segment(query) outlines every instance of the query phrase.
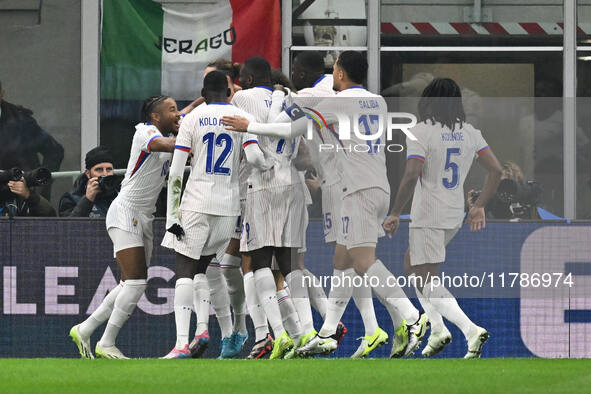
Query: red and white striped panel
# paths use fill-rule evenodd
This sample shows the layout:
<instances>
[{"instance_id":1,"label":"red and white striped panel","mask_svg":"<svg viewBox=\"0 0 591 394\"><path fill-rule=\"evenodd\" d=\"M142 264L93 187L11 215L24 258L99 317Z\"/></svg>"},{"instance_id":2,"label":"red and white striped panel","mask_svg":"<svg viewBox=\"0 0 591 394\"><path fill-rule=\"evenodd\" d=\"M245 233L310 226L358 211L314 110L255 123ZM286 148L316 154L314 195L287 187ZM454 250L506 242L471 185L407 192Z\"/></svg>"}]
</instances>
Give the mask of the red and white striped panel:
<instances>
[{"instance_id":1,"label":"red and white striped panel","mask_svg":"<svg viewBox=\"0 0 591 394\"><path fill-rule=\"evenodd\" d=\"M525 22L482 23L446 22L441 23L431 22L383 22L381 25L381 30L383 34L404 35L563 35L563 23L547 23ZM578 25L578 34L591 35L591 23L582 23Z\"/></svg>"}]
</instances>

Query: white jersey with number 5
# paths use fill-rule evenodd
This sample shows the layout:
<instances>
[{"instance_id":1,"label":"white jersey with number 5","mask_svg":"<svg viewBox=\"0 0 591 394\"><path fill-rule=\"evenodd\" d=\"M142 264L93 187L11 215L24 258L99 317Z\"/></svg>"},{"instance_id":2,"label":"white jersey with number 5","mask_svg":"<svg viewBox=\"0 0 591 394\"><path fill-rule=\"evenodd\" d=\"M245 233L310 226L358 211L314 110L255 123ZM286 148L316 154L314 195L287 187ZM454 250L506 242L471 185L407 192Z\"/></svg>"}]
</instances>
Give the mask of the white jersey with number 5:
<instances>
[{"instance_id":1,"label":"white jersey with number 5","mask_svg":"<svg viewBox=\"0 0 591 394\"><path fill-rule=\"evenodd\" d=\"M164 137L156 127L148 124L141 123L136 126L136 131L134 135L127 169L121 185L121 190L116 199L118 202L127 207L143 213L150 216L154 211L156 201L165 181L172 156L172 153L166 152L151 152L150 147L153 140L159 137Z\"/></svg>"},{"instance_id":2,"label":"white jersey with number 5","mask_svg":"<svg viewBox=\"0 0 591 394\"><path fill-rule=\"evenodd\" d=\"M243 141L248 138L247 134L229 131L221 122L222 116L243 116L252 121L253 117L244 111L226 103L212 103L198 107L185 117L181 125L174 148L194 153L191 162L191 171L181 203L181 210L185 210L220 216L240 216L239 174L240 158Z\"/></svg>"},{"instance_id":3,"label":"white jersey with number 5","mask_svg":"<svg viewBox=\"0 0 591 394\"><path fill-rule=\"evenodd\" d=\"M432 125L430 120L418 124L410 130L418 141L412 141L407 137L407 159L416 159L424 161L422 174L416 185L411 210L411 220L410 227L424 227L446 229L451 229L460 226L463 218L464 210L464 198L463 185L474 159L477 154L481 154L489 148L479 131L469 124L465 123L461 125L457 122L453 133L449 128L438 123Z\"/></svg>"}]
</instances>

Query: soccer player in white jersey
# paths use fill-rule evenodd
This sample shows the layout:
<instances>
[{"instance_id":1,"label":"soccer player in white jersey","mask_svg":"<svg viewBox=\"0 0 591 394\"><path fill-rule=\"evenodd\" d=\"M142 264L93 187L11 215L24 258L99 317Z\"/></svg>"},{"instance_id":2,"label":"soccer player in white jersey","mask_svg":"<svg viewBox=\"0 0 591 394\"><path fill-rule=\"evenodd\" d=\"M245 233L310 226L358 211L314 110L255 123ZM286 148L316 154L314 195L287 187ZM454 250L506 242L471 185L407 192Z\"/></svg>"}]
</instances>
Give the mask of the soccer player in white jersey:
<instances>
[{"instance_id":1,"label":"soccer player in white jersey","mask_svg":"<svg viewBox=\"0 0 591 394\"><path fill-rule=\"evenodd\" d=\"M427 357L437 354L451 341L451 335L443 323L442 316L459 327L467 340L468 348L465 358L480 358L482 346L489 336L487 331L473 323L464 313L453 296L442 284L432 279L439 276L439 265L445 261L445 249L462 225L464 213L464 198L463 185L475 157L489 172L482 192L468 213L467 220L473 232L485 228L484 205L493 196L500 181L501 166L478 130L464 121L466 117L463 109L460 88L452 79L437 78L426 87L419 103L419 116L421 122L410 130L417 140L407 139L407 165L390 215L383 224L390 237L397 232L402 209L414 193L411 209L411 222L409 228L409 248L405 257L405 269L415 283L417 296L431 323L431 333L426 347L421 354Z\"/></svg>"},{"instance_id":2,"label":"soccer player in white jersey","mask_svg":"<svg viewBox=\"0 0 591 394\"><path fill-rule=\"evenodd\" d=\"M208 104L200 106L185 117L179 132L169 176L166 234L161 245L176 250L176 278L174 308L177 333L176 345L165 358L191 358L188 341L192 307L194 297L199 301L197 307L197 336L206 338L209 317L210 291L205 273L212 258L227 245L239 213L239 199L238 172L243 141L248 135L228 132L221 122L221 116L236 114L252 118L249 114L227 103L229 91L225 74L219 71L211 71L204 79L202 94ZM263 172L269 169L262 153L255 144L245 144L244 149L247 160ZM191 172L181 201L182 173L190 152L192 151Z\"/></svg>"},{"instance_id":3,"label":"soccer player in white jersey","mask_svg":"<svg viewBox=\"0 0 591 394\"><path fill-rule=\"evenodd\" d=\"M307 345L299 349L300 354L326 353L336 350L338 342L335 336L336 327L354 290L351 284L357 274L378 278L373 283L378 285L373 290L392 316L400 342L393 347L391 355L409 355L415 350L426 330L427 320L425 315L420 315L400 288L385 285L396 281L381 261L376 260L375 249L378 238L384 234L381 224L389 206L389 187L386 174L384 150L380 148L380 141L372 141L360 140L352 131L350 140L336 140L333 146L344 143L337 151L339 169L342 176L341 185L342 201L340 230L334 260L334 276L342 279L333 283L329 299L329 306L323 326L318 335ZM345 51L338 59L333 68L333 86L338 92L334 100L325 100L316 106L320 114L335 112L336 107L341 113L352 114L361 112L370 117L378 115L385 119L386 109L384 99L367 91L359 84L365 79L367 72L367 60L359 52ZM288 108L296 120L291 124L270 124L264 125L237 120L233 126L239 129L246 128L253 133L287 136L301 135L306 131L307 121L302 115L303 111L295 105ZM374 349L386 343L388 335L376 325L374 333L365 337L356 356L364 357ZM352 146L369 146L369 150L356 152ZM232 119L225 119L224 123L231 123ZM371 123L365 117L365 124ZM352 120L357 122L362 118Z\"/></svg>"},{"instance_id":4,"label":"soccer player in white jersey","mask_svg":"<svg viewBox=\"0 0 591 394\"><path fill-rule=\"evenodd\" d=\"M108 294L94 313L85 321L71 329L70 334L83 358L93 358L90 346L90 336L98 326L108 319L106 329L95 350L97 357L112 359L127 359L114 344L120 329L133 312L147 285L147 269L150 263L153 246L153 235L152 224L156 201L165 181L175 143L175 137L166 135L176 135L179 129L180 114L173 99L166 96L153 96L144 102L142 108L142 123L137 124L132 144L128 166L119 194L109 208L106 219L107 231L113 243L115 255L121 272L121 283Z\"/></svg>"},{"instance_id":5,"label":"soccer player in white jersey","mask_svg":"<svg viewBox=\"0 0 591 394\"><path fill-rule=\"evenodd\" d=\"M302 245L302 230L304 223L304 198L298 174L291 161L297 154L298 140L269 137L259 137L258 142L266 157L274 161L274 168L267 173L253 170L248 179L248 187L241 239L241 251L250 255L257 294L275 336L273 348L270 358L281 358L293 345L293 341L284 329L277 301L275 282L270 267L274 256L289 288L299 317L305 332L300 338L294 338L299 343L305 342L314 335L311 310L307 291L302 285L302 270L292 268L292 257ZM257 122L266 122L271 104L271 70L267 61L259 56L246 60L241 70L241 83L243 90L235 94L232 103L254 115Z\"/></svg>"},{"instance_id":6,"label":"soccer player in white jersey","mask_svg":"<svg viewBox=\"0 0 591 394\"><path fill-rule=\"evenodd\" d=\"M241 270L241 257L239 251L239 242L241 223L240 217L237 221L237 236L235 232L221 259L214 258L209 264L206 274L210 289L210 295L211 303L216 315L222 336L220 358L231 358L240 353L244 344L248 338L245 317L245 299L243 277ZM239 75L240 64L223 59L218 59L208 64L204 72L204 77L210 72L215 70L223 72L227 77L230 94L227 101L230 101L235 91L242 89L233 83L234 79ZM251 166L242 158L239 173L241 207L242 211L246 194L246 179ZM195 358L205 351L204 347L209 343L207 335L201 336L196 332L194 338L188 346ZM201 96L180 112L189 113L194 109L205 103L205 99ZM231 305L235 319L232 323ZM199 299L193 299L198 305Z\"/></svg>"}]
</instances>

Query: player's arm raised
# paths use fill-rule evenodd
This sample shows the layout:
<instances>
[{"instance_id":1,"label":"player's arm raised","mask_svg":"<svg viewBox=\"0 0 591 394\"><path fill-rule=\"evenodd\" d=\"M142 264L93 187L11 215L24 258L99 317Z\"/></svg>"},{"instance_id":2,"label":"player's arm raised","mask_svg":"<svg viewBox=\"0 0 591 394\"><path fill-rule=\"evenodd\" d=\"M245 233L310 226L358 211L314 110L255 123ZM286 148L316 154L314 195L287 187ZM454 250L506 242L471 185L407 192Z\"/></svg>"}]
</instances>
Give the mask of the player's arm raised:
<instances>
[{"instance_id":1,"label":"player's arm raised","mask_svg":"<svg viewBox=\"0 0 591 394\"><path fill-rule=\"evenodd\" d=\"M180 111L181 114L189 114L192 110L196 108L200 105L205 102L205 98L204 97L200 97L196 99L187 106Z\"/></svg>"},{"instance_id":2,"label":"player's arm raised","mask_svg":"<svg viewBox=\"0 0 591 394\"><path fill-rule=\"evenodd\" d=\"M273 167L273 163L265 158L264 154L260 148L256 139L251 138L247 138L243 144L244 151L247 162L254 166L256 168L261 171L265 171L270 169Z\"/></svg>"},{"instance_id":3,"label":"player's arm raised","mask_svg":"<svg viewBox=\"0 0 591 394\"><path fill-rule=\"evenodd\" d=\"M155 138L150 142L149 147L149 152L174 152L175 149L176 137L173 136L169 137L160 136Z\"/></svg>"},{"instance_id":4,"label":"player's arm raised","mask_svg":"<svg viewBox=\"0 0 591 394\"><path fill-rule=\"evenodd\" d=\"M488 172L484 186L480 195L468 212L467 218L467 222L470 226L471 231L477 231L485 227L486 223L485 216L485 212L484 208L491 197L495 194L501 178L502 173L502 169L500 164L490 148L486 147L477 153L479 156L478 161Z\"/></svg>"},{"instance_id":5,"label":"player's arm raised","mask_svg":"<svg viewBox=\"0 0 591 394\"><path fill-rule=\"evenodd\" d=\"M242 132L248 132L253 134L287 139L301 136L305 134L307 130L307 119L305 113L297 104L293 104L278 116L273 123L263 123L253 122L241 116L228 116L222 117L222 123L228 126L227 130Z\"/></svg>"},{"instance_id":6,"label":"player's arm raised","mask_svg":"<svg viewBox=\"0 0 591 394\"><path fill-rule=\"evenodd\" d=\"M417 155L415 157L409 156L406 165L405 171L398 190L393 207L387 219L383 222L383 227L389 238L396 234L399 224L402 210L412 196L418 179L423 170L424 158Z\"/></svg>"}]
</instances>

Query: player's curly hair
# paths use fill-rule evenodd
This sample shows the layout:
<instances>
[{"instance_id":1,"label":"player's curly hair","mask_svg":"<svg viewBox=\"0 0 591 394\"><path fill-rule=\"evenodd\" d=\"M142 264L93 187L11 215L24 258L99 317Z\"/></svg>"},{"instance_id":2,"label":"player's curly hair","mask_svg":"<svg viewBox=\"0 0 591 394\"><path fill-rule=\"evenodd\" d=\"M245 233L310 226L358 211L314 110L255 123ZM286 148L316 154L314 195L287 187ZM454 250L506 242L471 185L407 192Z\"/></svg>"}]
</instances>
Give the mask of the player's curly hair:
<instances>
[{"instance_id":1,"label":"player's curly hair","mask_svg":"<svg viewBox=\"0 0 591 394\"><path fill-rule=\"evenodd\" d=\"M239 75L241 64L236 62L231 61L226 59L221 58L213 61L208 64L207 67L215 67L217 71L223 72L230 77L232 81L238 77Z\"/></svg>"},{"instance_id":2,"label":"player's curly hair","mask_svg":"<svg viewBox=\"0 0 591 394\"><path fill-rule=\"evenodd\" d=\"M141 121L145 123L149 122L151 119L151 114L157 111L158 106L162 103L171 96L160 95L156 95L148 98L143 102L140 115Z\"/></svg>"},{"instance_id":3,"label":"player's curly hair","mask_svg":"<svg viewBox=\"0 0 591 394\"><path fill-rule=\"evenodd\" d=\"M431 121L432 125L439 123L453 131L456 123L460 122L460 129L465 121L466 117L462 102L461 90L455 81L449 78L435 78L424 90L418 105L419 116L419 120L424 122Z\"/></svg>"}]
</instances>

